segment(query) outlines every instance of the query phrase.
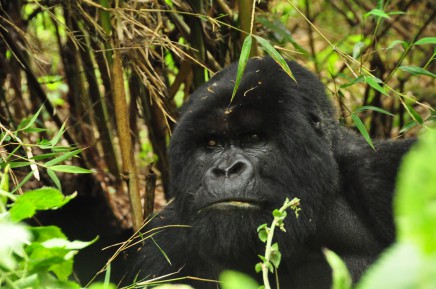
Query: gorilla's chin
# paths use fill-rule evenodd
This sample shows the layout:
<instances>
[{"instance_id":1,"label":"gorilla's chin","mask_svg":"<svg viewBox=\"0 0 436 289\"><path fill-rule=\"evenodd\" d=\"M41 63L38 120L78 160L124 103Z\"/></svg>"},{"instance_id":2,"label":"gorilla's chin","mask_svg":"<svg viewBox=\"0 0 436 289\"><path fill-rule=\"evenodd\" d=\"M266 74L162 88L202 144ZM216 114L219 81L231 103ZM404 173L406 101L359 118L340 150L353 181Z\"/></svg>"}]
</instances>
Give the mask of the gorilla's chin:
<instances>
[{"instance_id":1,"label":"gorilla's chin","mask_svg":"<svg viewBox=\"0 0 436 289\"><path fill-rule=\"evenodd\" d=\"M257 228L264 223L270 223L272 220L271 213L265 213L257 206L253 204L238 202L224 202L222 203L217 203L206 208L197 214L192 220L190 224L192 227L189 231L189 239L194 241L193 247L205 258L235 260L242 258L248 254L254 254L256 256L261 253L262 243L257 236ZM243 242L244 246L235 246Z\"/></svg>"}]
</instances>

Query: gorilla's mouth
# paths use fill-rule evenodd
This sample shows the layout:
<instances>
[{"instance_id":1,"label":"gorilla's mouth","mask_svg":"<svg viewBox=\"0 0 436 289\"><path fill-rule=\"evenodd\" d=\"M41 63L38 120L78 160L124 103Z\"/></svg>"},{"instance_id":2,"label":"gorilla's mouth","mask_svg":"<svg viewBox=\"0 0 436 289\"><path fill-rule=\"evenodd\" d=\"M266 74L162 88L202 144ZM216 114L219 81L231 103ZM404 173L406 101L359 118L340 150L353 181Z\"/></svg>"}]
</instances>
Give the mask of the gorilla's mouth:
<instances>
[{"instance_id":1,"label":"gorilla's mouth","mask_svg":"<svg viewBox=\"0 0 436 289\"><path fill-rule=\"evenodd\" d=\"M199 212L206 209L226 210L231 209L258 209L261 207L259 202L251 199L223 199L221 200L217 200L213 202L211 202L204 206Z\"/></svg>"}]
</instances>

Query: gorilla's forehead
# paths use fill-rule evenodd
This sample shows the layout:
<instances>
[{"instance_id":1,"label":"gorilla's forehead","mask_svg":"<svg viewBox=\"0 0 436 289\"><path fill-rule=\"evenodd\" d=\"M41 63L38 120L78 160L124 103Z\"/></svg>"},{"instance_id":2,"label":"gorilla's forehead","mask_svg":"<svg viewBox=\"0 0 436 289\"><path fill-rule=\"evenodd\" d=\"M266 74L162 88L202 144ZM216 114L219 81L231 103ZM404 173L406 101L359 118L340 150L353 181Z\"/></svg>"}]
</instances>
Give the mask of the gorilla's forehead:
<instances>
[{"instance_id":1,"label":"gorilla's forehead","mask_svg":"<svg viewBox=\"0 0 436 289\"><path fill-rule=\"evenodd\" d=\"M241 104L236 104L229 106L208 106L201 110L192 111L187 111L184 116L179 125L195 123L192 127L194 134L207 135L235 136L249 132L258 130L266 126L272 126L272 122L277 121L273 118L269 117L270 113L264 109L263 110L256 107L251 104L247 105Z\"/></svg>"}]
</instances>

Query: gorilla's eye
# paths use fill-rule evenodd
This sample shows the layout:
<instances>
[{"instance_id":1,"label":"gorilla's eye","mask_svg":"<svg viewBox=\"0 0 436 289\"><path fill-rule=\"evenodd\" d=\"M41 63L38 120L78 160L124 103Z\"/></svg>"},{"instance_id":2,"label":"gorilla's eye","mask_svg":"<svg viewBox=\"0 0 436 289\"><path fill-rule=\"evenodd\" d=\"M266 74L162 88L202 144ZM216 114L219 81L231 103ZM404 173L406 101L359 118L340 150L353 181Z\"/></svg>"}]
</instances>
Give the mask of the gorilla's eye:
<instances>
[{"instance_id":1,"label":"gorilla's eye","mask_svg":"<svg viewBox=\"0 0 436 289\"><path fill-rule=\"evenodd\" d=\"M248 136L250 140L251 141L256 142L261 140L261 136L257 133L255 132L253 132L248 135Z\"/></svg>"},{"instance_id":2,"label":"gorilla's eye","mask_svg":"<svg viewBox=\"0 0 436 289\"><path fill-rule=\"evenodd\" d=\"M217 147L218 145L218 141L216 139L210 138L212 139L208 139L207 142L207 146L212 148L213 147Z\"/></svg>"},{"instance_id":3,"label":"gorilla's eye","mask_svg":"<svg viewBox=\"0 0 436 289\"><path fill-rule=\"evenodd\" d=\"M255 144L261 142L263 140L262 135L256 132L251 132L242 137L242 143L251 144Z\"/></svg>"}]
</instances>

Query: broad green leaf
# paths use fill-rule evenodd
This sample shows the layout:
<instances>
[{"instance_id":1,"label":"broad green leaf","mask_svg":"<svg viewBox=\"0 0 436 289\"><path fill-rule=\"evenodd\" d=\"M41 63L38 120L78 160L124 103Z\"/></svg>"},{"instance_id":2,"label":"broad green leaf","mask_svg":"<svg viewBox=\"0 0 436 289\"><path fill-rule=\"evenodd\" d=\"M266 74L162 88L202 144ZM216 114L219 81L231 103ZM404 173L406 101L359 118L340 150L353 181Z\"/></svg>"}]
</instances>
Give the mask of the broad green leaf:
<instances>
[{"instance_id":1,"label":"broad green leaf","mask_svg":"<svg viewBox=\"0 0 436 289\"><path fill-rule=\"evenodd\" d=\"M32 237L27 227L22 224L5 223L3 221L0 225L0 236L2 236L0 239L0 268L6 268L10 270L14 270L18 266L17 259L12 253L20 257L25 257L24 247L29 244L32 239Z\"/></svg>"},{"instance_id":2,"label":"broad green leaf","mask_svg":"<svg viewBox=\"0 0 436 289\"><path fill-rule=\"evenodd\" d=\"M276 49L265 39L261 37L254 35L255 38L261 45L267 53L270 56L277 62L288 75L292 79L296 82L297 82L292 72L287 63Z\"/></svg>"},{"instance_id":3,"label":"broad green leaf","mask_svg":"<svg viewBox=\"0 0 436 289\"><path fill-rule=\"evenodd\" d=\"M382 83L381 80L373 76L366 76L365 78L364 76L364 81L368 84L373 88L383 94L389 96L385 89L381 86L380 85L379 83Z\"/></svg>"},{"instance_id":4,"label":"broad green leaf","mask_svg":"<svg viewBox=\"0 0 436 289\"><path fill-rule=\"evenodd\" d=\"M375 148L369 135L363 123L360 118L356 114L352 113L351 116L353 120L353 121L360 132L370 146L374 149L376 149Z\"/></svg>"},{"instance_id":5,"label":"broad green leaf","mask_svg":"<svg viewBox=\"0 0 436 289\"><path fill-rule=\"evenodd\" d=\"M82 150L83 149L77 149L70 152L64 154L56 158L45 163L45 166L50 167L64 161L69 159L79 154Z\"/></svg>"},{"instance_id":6,"label":"broad green leaf","mask_svg":"<svg viewBox=\"0 0 436 289\"><path fill-rule=\"evenodd\" d=\"M400 66L398 68L409 73L413 75L422 75L429 76L433 78L436 78L436 74L434 74L423 68L415 66Z\"/></svg>"},{"instance_id":7,"label":"broad green leaf","mask_svg":"<svg viewBox=\"0 0 436 289\"><path fill-rule=\"evenodd\" d=\"M241 50L241 54L239 59L238 66L237 74L233 91L230 102L232 102L235 96L241 80L247 63L250 55L252 43L252 36L248 35L245 39Z\"/></svg>"},{"instance_id":8,"label":"broad green leaf","mask_svg":"<svg viewBox=\"0 0 436 289\"><path fill-rule=\"evenodd\" d=\"M324 248L323 252L333 272L333 280L332 289L351 289L352 281L351 277L347 268L344 262L337 254L330 250Z\"/></svg>"},{"instance_id":9,"label":"broad green leaf","mask_svg":"<svg viewBox=\"0 0 436 289\"><path fill-rule=\"evenodd\" d=\"M223 289L258 289L259 286L255 280L254 280L249 276L245 274L239 272L227 270L224 270L220 275L219 279L221 283L220 286Z\"/></svg>"},{"instance_id":10,"label":"broad green leaf","mask_svg":"<svg viewBox=\"0 0 436 289\"><path fill-rule=\"evenodd\" d=\"M258 232L258 236L261 241L265 243L267 241L268 235L266 230L261 230Z\"/></svg>"},{"instance_id":11,"label":"broad green leaf","mask_svg":"<svg viewBox=\"0 0 436 289\"><path fill-rule=\"evenodd\" d=\"M436 130L428 129L420 138L418 142L404 158L398 174L397 193L394 200L394 204L398 234L398 239L401 241L411 242L417 245L425 255L431 255L435 256L436 250L436 235L435 231L436 225L436 172L435 168L436 160Z\"/></svg>"},{"instance_id":12,"label":"broad green leaf","mask_svg":"<svg viewBox=\"0 0 436 289\"><path fill-rule=\"evenodd\" d=\"M64 248L70 250L79 250L84 248L94 243L98 240L98 236L92 240L87 242L75 240L76 241L70 241L66 239L62 238L55 238L47 240L40 244L46 248Z\"/></svg>"},{"instance_id":13,"label":"broad green leaf","mask_svg":"<svg viewBox=\"0 0 436 289\"><path fill-rule=\"evenodd\" d=\"M32 271L46 272L49 271L53 272L60 280L67 280L72 272L73 259L72 258L77 251L73 251L63 248L56 247L48 248L42 245L41 243L33 242L26 251L30 251L29 266L29 270Z\"/></svg>"},{"instance_id":14,"label":"broad green leaf","mask_svg":"<svg viewBox=\"0 0 436 289\"><path fill-rule=\"evenodd\" d=\"M37 210L45 210L57 208L63 206L73 198L76 196L74 195L69 196L65 196L58 190L50 187L46 187L26 192L22 195L18 196L15 202L12 206L9 212L11 216L11 221L17 222L22 220L33 216Z\"/></svg>"},{"instance_id":15,"label":"broad green leaf","mask_svg":"<svg viewBox=\"0 0 436 289\"><path fill-rule=\"evenodd\" d=\"M392 116L396 116L395 115L385 110L378 107L372 106L362 106L354 111L354 113L363 112L361 111L369 110L378 112L384 114Z\"/></svg>"},{"instance_id":16,"label":"broad green leaf","mask_svg":"<svg viewBox=\"0 0 436 289\"><path fill-rule=\"evenodd\" d=\"M356 287L356 289L370 289L374 288L393 289L431 288L435 287L421 287L417 286L420 275L420 268L422 264L422 259L417 248L410 244L395 244L384 252L379 260L368 269Z\"/></svg>"},{"instance_id":17,"label":"broad green leaf","mask_svg":"<svg viewBox=\"0 0 436 289\"><path fill-rule=\"evenodd\" d=\"M59 172L72 173L80 174L85 173L92 173L92 171L87 169L75 166L69 165L54 165L56 166L51 166L49 167L51 170Z\"/></svg>"},{"instance_id":18,"label":"broad green leaf","mask_svg":"<svg viewBox=\"0 0 436 289\"><path fill-rule=\"evenodd\" d=\"M255 265L255 269L256 273L258 273L262 271L262 263L260 262Z\"/></svg>"},{"instance_id":19,"label":"broad green leaf","mask_svg":"<svg viewBox=\"0 0 436 289\"><path fill-rule=\"evenodd\" d=\"M66 235L62 232L60 228L56 226L40 226L38 227L31 227L30 229L34 236L36 241L41 243L42 242L55 238L60 239L58 238L67 239Z\"/></svg>"},{"instance_id":20,"label":"broad green leaf","mask_svg":"<svg viewBox=\"0 0 436 289\"><path fill-rule=\"evenodd\" d=\"M271 247L271 250L270 261L275 268L279 268L279 267L281 260L281 254L279 250L278 243L274 243Z\"/></svg>"},{"instance_id":21,"label":"broad green leaf","mask_svg":"<svg viewBox=\"0 0 436 289\"><path fill-rule=\"evenodd\" d=\"M424 37L426 38L422 38L415 42L414 44L417 45L432 44L436 44L436 37Z\"/></svg>"},{"instance_id":22,"label":"broad green leaf","mask_svg":"<svg viewBox=\"0 0 436 289\"><path fill-rule=\"evenodd\" d=\"M365 17L367 17L371 15L378 17L380 17L388 19L391 17L382 10L378 9L374 9L370 11L366 13L365 12Z\"/></svg>"}]
</instances>

